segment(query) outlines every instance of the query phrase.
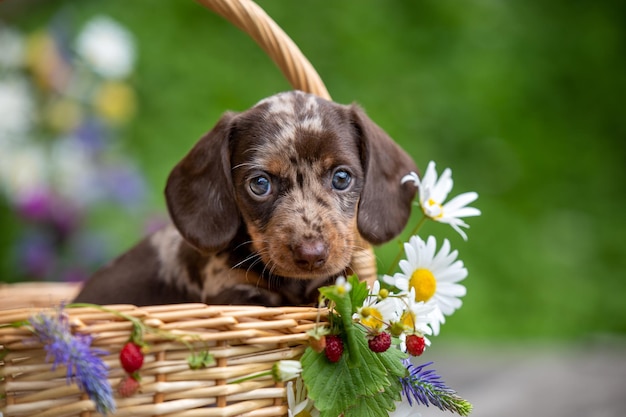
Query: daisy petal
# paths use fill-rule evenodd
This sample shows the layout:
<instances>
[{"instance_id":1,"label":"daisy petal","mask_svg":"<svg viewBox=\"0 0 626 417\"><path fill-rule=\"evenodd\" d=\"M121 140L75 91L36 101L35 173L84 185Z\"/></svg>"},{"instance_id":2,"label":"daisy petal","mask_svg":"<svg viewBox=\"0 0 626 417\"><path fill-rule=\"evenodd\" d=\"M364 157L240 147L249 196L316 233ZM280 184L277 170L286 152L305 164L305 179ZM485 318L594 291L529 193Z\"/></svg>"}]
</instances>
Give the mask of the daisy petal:
<instances>
[{"instance_id":1,"label":"daisy petal","mask_svg":"<svg viewBox=\"0 0 626 417\"><path fill-rule=\"evenodd\" d=\"M454 230L461 235L462 238L466 241L468 240L467 235L462 229L460 229L459 225L452 223L450 223ZM466 225L463 223L466 226L464 227L468 227L470 226Z\"/></svg>"},{"instance_id":2,"label":"daisy petal","mask_svg":"<svg viewBox=\"0 0 626 417\"><path fill-rule=\"evenodd\" d=\"M450 169L446 168L439 179L436 181L431 197L433 200L440 204L446 199L449 193L453 187L453 181L451 177L452 174Z\"/></svg>"},{"instance_id":3,"label":"daisy petal","mask_svg":"<svg viewBox=\"0 0 626 417\"><path fill-rule=\"evenodd\" d=\"M456 210L460 208L465 206L474 201L478 198L478 194L475 192L466 192L455 197L443 206L448 210Z\"/></svg>"},{"instance_id":4,"label":"daisy petal","mask_svg":"<svg viewBox=\"0 0 626 417\"><path fill-rule=\"evenodd\" d=\"M470 217L477 216L481 215L481 211L475 208L471 207L465 207L451 211L446 211L446 210L445 206L444 209L443 209L447 216L459 218L460 217Z\"/></svg>"}]
</instances>

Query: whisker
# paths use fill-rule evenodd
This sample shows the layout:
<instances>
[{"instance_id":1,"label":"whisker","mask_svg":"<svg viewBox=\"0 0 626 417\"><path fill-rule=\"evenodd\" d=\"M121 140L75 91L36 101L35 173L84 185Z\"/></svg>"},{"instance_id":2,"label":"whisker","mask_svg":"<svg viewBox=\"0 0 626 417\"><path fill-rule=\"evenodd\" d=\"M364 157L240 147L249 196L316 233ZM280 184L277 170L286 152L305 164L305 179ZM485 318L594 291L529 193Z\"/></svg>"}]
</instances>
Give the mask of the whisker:
<instances>
[{"instance_id":1,"label":"whisker","mask_svg":"<svg viewBox=\"0 0 626 417\"><path fill-rule=\"evenodd\" d=\"M258 259L253 262L256 262L260 260L260 256L256 253L251 253L251 254L247 256L239 262L232 266L231 269L235 269L240 267L247 262L256 258Z\"/></svg>"},{"instance_id":2,"label":"whisker","mask_svg":"<svg viewBox=\"0 0 626 417\"><path fill-rule=\"evenodd\" d=\"M245 245L251 244L254 242L251 240L247 240L237 245L234 249L235 250L239 249Z\"/></svg>"}]
</instances>

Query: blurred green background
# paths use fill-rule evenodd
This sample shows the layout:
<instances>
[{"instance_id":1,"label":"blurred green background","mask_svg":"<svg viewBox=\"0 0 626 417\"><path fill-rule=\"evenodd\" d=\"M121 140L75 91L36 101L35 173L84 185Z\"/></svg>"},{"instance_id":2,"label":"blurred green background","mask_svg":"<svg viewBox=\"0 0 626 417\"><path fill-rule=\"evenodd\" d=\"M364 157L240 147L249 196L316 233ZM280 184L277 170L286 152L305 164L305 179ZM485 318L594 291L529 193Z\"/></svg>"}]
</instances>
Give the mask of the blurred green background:
<instances>
[{"instance_id":1,"label":"blurred green background","mask_svg":"<svg viewBox=\"0 0 626 417\"><path fill-rule=\"evenodd\" d=\"M422 233L449 239L469 270L464 307L445 323L440 339L569 340L626 335L626 215L626 170L624 97L626 92L626 48L625 3L616 1L514 1L480 0L461 2L451 0L377 1L258 0L260 4L294 40L322 76L334 100L343 103L356 102L412 155L421 168L434 159L440 171L450 166L456 184L452 194L476 190L481 197L472 205L482 210L482 217L469 219L468 243L444 224L427 224ZM116 131L115 152L134 162L146 182L141 201L130 208L105 202L92 207L80 220L80 229L98 236L94 259L103 262L131 246L147 230L146 219L163 217L165 211L162 190L169 171L201 135L210 129L225 110L244 110L262 98L290 87L268 57L243 33L193 1L40 1L8 0L0 3L0 22L29 35L56 22L69 34L76 34L88 19L101 14L115 19L134 35L138 57L129 83L135 91L137 106L133 119ZM32 225L16 211L7 197L0 197L0 276L7 282L34 278L20 268L17 243ZM378 249L381 270L387 270L399 247L397 241ZM63 254L66 264L83 254L68 248Z\"/></svg>"}]
</instances>

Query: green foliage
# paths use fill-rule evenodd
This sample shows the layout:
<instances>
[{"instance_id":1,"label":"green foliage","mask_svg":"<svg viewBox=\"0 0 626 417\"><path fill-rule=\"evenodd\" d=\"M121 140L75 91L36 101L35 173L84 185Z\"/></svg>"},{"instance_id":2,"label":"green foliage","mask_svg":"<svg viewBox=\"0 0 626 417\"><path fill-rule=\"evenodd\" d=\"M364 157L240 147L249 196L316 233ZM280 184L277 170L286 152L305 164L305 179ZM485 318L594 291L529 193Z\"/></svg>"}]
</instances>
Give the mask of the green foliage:
<instances>
[{"instance_id":1,"label":"green foliage","mask_svg":"<svg viewBox=\"0 0 626 417\"><path fill-rule=\"evenodd\" d=\"M352 308L352 313L356 313L359 307L361 307L368 296L369 295L369 291L367 283L359 280L358 276L352 275L348 278L348 282L351 286L351 290L349 294Z\"/></svg>"},{"instance_id":2,"label":"green foliage","mask_svg":"<svg viewBox=\"0 0 626 417\"><path fill-rule=\"evenodd\" d=\"M346 350L338 363L330 363L323 353L318 353L308 347L301 360L303 367L303 378L306 384L310 398L314 400L316 408L326 417L339 415L342 411L346 411L346 416L362 416L364 406L363 401L367 401L369 412L373 416L387 416L388 410L394 409L393 401L400 400L400 390L398 378L405 376L407 371L402 364L401 360L405 355L397 349L392 348L382 353L374 353L369 349L363 330L355 327L354 345L352 350ZM350 365L350 359L352 355L356 355L355 366Z\"/></svg>"},{"instance_id":3,"label":"green foliage","mask_svg":"<svg viewBox=\"0 0 626 417\"><path fill-rule=\"evenodd\" d=\"M344 412L346 416L388 416L388 411L394 408L394 401L400 401L400 388L399 379L408 373L401 360L407 356L395 347L381 353L374 353L368 346L365 329L352 321L352 316L363 303L368 294L367 283L359 281L354 275L347 279L351 290L347 292L342 284L321 288L320 293L331 302L331 306L336 313L333 317L335 322L334 329L336 333L341 335L347 348L337 363L330 363L323 352L315 352L310 346L305 352L301 360L303 367L303 378L306 384L310 398L314 400L316 408L320 411L322 416L334 417Z\"/></svg>"},{"instance_id":4,"label":"green foliage","mask_svg":"<svg viewBox=\"0 0 626 417\"><path fill-rule=\"evenodd\" d=\"M389 411L395 410L395 401L400 401L399 388L401 387L394 387L394 389L387 389L374 397L365 397L355 404L344 413L344 417L376 417L381 416L385 417L389 415ZM392 381L392 385L397 385L397 380L394 384Z\"/></svg>"}]
</instances>

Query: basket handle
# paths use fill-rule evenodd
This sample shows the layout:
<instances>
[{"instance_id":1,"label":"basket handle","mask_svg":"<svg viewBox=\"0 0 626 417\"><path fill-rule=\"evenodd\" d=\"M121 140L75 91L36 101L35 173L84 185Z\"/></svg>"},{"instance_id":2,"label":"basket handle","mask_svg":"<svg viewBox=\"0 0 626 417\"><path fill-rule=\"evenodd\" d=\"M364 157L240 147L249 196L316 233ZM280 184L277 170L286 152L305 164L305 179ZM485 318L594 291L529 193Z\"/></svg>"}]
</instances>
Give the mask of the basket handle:
<instances>
[{"instance_id":1,"label":"basket handle","mask_svg":"<svg viewBox=\"0 0 626 417\"><path fill-rule=\"evenodd\" d=\"M263 9L251 0L195 0L200 4L218 14L249 35L270 57L279 68L293 88L299 90L317 95L330 101L330 95L320 77L312 65L292 40L267 14ZM362 280L367 280L371 286L377 278L377 272L375 256L371 245L359 236L354 244L355 248L349 268Z\"/></svg>"},{"instance_id":2,"label":"basket handle","mask_svg":"<svg viewBox=\"0 0 626 417\"><path fill-rule=\"evenodd\" d=\"M249 35L270 57L280 69L293 88L314 94L326 99L330 99L330 95L317 72L293 41L289 37L257 4L250 0L195 0L199 3L215 12Z\"/></svg>"}]
</instances>

